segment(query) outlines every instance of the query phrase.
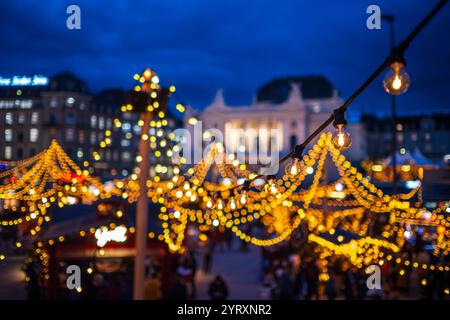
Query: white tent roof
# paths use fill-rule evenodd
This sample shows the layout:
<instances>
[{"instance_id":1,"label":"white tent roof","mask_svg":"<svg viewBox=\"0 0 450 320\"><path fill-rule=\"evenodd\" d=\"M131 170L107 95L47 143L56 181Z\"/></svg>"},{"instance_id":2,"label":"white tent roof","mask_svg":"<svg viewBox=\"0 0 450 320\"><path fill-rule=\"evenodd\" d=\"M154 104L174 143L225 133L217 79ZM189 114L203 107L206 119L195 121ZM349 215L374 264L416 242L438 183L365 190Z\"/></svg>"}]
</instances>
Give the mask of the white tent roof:
<instances>
[{"instance_id":1,"label":"white tent roof","mask_svg":"<svg viewBox=\"0 0 450 320\"><path fill-rule=\"evenodd\" d=\"M419 148L415 147L413 152L412 154L408 151L405 152L405 154L398 154L396 155L396 159L397 165L404 165L414 163L412 164L421 165L432 165L433 163L432 161L425 157L422 153ZM389 166L392 165L392 155L391 155L387 158L386 158L384 162Z\"/></svg>"}]
</instances>

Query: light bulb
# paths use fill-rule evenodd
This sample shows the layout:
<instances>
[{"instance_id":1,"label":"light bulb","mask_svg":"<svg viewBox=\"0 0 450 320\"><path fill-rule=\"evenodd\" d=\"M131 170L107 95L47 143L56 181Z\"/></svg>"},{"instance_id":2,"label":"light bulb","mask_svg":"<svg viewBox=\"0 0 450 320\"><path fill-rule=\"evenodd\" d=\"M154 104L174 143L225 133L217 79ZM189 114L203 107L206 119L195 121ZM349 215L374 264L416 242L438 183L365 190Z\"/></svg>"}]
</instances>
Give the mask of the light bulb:
<instances>
[{"instance_id":1,"label":"light bulb","mask_svg":"<svg viewBox=\"0 0 450 320\"><path fill-rule=\"evenodd\" d=\"M387 93L394 95L399 95L405 93L409 89L410 83L410 78L408 74L405 69L405 65L401 62L395 62L390 65L389 70L385 77L383 81L383 85Z\"/></svg>"},{"instance_id":2,"label":"light bulb","mask_svg":"<svg viewBox=\"0 0 450 320\"><path fill-rule=\"evenodd\" d=\"M348 149L351 145L352 141L350 133L347 130L345 125L343 124L337 124L336 127L336 132L334 136L333 137L332 141L336 148L340 150L344 150Z\"/></svg>"},{"instance_id":3,"label":"light bulb","mask_svg":"<svg viewBox=\"0 0 450 320\"><path fill-rule=\"evenodd\" d=\"M236 203L233 197L232 199L231 197L230 202L230 207L232 210L236 209Z\"/></svg>"},{"instance_id":4,"label":"light bulb","mask_svg":"<svg viewBox=\"0 0 450 320\"><path fill-rule=\"evenodd\" d=\"M247 196L248 192L250 189L250 182L251 181L248 180L244 181L243 187L241 192L239 196L239 202L243 205L245 205L247 202Z\"/></svg>"},{"instance_id":5,"label":"light bulb","mask_svg":"<svg viewBox=\"0 0 450 320\"><path fill-rule=\"evenodd\" d=\"M291 177L296 177L300 174L301 170L301 163L300 159L296 158L290 163L290 164L286 166L285 171L286 174Z\"/></svg>"},{"instance_id":6,"label":"light bulb","mask_svg":"<svg viewBox=\"0 0 450 320\"><path fill-rule=\"evenodd\" d=\"M278 192L278 188L277 184L276 179L275 177L270 177L267 182L265 186L265 190L267 193L276 194Z\"/></svg>"},{"instance_id":7,"label":"light bulb","mask_svg":"<svg viewBox=\"0 0 450 320\"><path fill-rule=\"evenodd\" d=\"M220 198L217 203L217 209L219 210L223 210L224 205L222 200Z\"/></svg>"},{"instance_id":8,"label":"light bulb","mask_svg":"<svg viewBox=\"0 0 450 320\"><path fill-rule=\"evenodd\" d=\"M247 201L247 191L243 190L240 196L240 199L239 200L242 205L245 205Z\"/></svg>"}]
</instances>

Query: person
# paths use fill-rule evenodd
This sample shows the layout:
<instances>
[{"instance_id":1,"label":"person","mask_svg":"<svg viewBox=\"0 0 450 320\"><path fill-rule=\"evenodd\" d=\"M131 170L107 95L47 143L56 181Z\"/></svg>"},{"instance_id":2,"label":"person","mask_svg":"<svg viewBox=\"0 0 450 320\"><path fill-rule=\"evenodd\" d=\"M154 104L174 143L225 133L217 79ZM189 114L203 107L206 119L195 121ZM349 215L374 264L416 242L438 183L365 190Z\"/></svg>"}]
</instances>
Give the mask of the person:
<instances>
[{"instance_id":1,"label":"person","mask_svg":"<svg viewBox=\"0 0 450 320\"><path fill-rule=\"evenodd\" d=\"M314 260L307 262L306 271L306 272L307 294L305 298L309 300L313 298L318 298L318 278L319 272Z\"/></svg>"},{"instance_id":2,"label":"person","mask_svg":"<svg viewBox=\"0 0 450 320\"><path fill-rule=\"evenodd\" d=\"M269 300L273 298L273 286L270 281L264 281L262 285L259 290L259 298L262 300Z\"/></svg>"},{"instance_id":3,"label":"person","mask_svg":"<svg viewBox=\"0 0 450 320\"><path fill-rule=\"evenodd\" d=\"M27 289L27 299L30 300L39 300L40 298L40 294L39 277L35 269L35 265L33 260L27 264L25 271L26 277L28 278Z\"/></svg>"},{"instance_id":4,"label":"person","mask_svg":"<svg viewBox=\"0 0 450 320\"><path fill-rule=\"evenodd\" d=\"M188 260L188 265L191 270L192 274L191 281L191 298L194 299L196 295L196 289L195 278L197 270L197 261L195 257L195 252L193 251L189 251L188 257L187 262Z\"/></svg>"},{"instance_id":5,"label":"person","mask_svg":"<svg viewBox=\"0 0 450 320\"><path fill-rule=\"evenodd\" d=\"M160 300L162 297L161 286L161 282L159 278L155 272L153 272L150 278L146 279L145 282L145 299L148 300Z\"/></svg>"},{"instance_id":6,"label":"person","mask_svg":"<svg viewBox=\"0 0 450 320\"><path fill-rule=\"evenodd\" d=\"M329 275L330 277L326 285L326 293L327 297L329 300L333 300L336 298L337 294L336 285L335 276L334 272L333 274L331 271Z\"/></svg>"},{"instance_id":7,"label":"person","mask_svg":"<svg viewBox=\"0 0 450 320\"><path fill-rule=\"evenodd\" d=\"M180 276L176 276L173 284L169 290L168 297L169 300L186 300L187 298L187 288L183 280Z\"/></svg>"},{"instance_id":8,"label":"person","mask_svg":"<svg viewBox=\"0 0 450 320\"><path fill-rule=\"evenodd\" d=\"M216 277L210 285L209 288L208 293L212 301L213 300L226 300L228 296L228 289L227 285L223 279L220 275L217 275Z\"/></svg>"},{"instance_id":9,"label":"person","mask_svg":"<svg viewBox=\"0 0 450 320\"><path fill-rule=\"evenodd\" d=\"M354 298L354 289L355 281L354 276L350 268L346 268L348 269L344 272L344 293L346 300L353 300Z\"/></svg>"},{"instance_id":10,"label":"person","mask_svg":"<svg viewBox=\"0 0 450 320\"><path fill-rule=\"evenodd\" d=\"M208 274L211 270L212 258L212 253L211 246L207 244L204 249L203 262L203 269L204 273Z\"/></svg>"},{"instance_id":11,"label":"person","mask_svg":"<svg viewBox=\"0 0 450 320\"><path fill-rule=\"evenodd\" d=\"M231 230L232 229L226 228L224 232L225 241L227 246L228 251L230 251L232 250L233 234Z\"/></svg>"},{"instance_id":12,"label":"person","mask_svg":"<svg viewBox=\"0 0 450 320\"><path fill-rule=\"evenodd\" d=\"M285 272L281 272L283 273L277 275L276 282L277 283L276 288L275 298L281 300L290 300L293 298L292 285L288 275Z\"/></svg>"}]
</instances>

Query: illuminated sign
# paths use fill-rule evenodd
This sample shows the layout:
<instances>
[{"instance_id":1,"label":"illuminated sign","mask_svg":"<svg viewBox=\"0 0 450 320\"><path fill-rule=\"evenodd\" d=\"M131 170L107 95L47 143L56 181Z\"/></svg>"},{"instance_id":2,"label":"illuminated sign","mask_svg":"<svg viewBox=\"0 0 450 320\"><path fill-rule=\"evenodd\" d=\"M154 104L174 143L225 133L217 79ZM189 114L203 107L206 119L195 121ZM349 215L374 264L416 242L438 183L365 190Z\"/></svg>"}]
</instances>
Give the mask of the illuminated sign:
<instances>
[{"instance_id":1,"label":"illuminated sign","mask_svg":"<svg viewBox=\"0 0 450 320\"><path fill-rule=\"evenodd\" d=\"M409 180L411 181L406 181L405 183L405 187L408 189L416 189L420 187L421 185L421 184L420 180Z\"/></svg>"},{"instance_id":2,"label":"illuminated sign","mask_svg":"<svg viewBox=\"0 0 450 320\"><path fill-rule=\"evenodd\" d=\"M119 226L112 230L110 230L105 227L98 228L95 233L95 237L97 240L97 246L101 247L105 246L108 242L112 241L119 242L125 242L127 238L126 234L127 230L127 228L122 226Z\"/></svg>"},{"instance_id":3,"label":"illuminated sign","mask_svg":"<svg viewBox=\"0 0 450 320\"><path fill-rule=\"evenodd\" d=\"M0 86L44 86L48 84L49 80L48 78L40 75L35 75L31 77L23 76L14 76L11 78L6 78L0 77Z\"/></svg>"}]
</instances>

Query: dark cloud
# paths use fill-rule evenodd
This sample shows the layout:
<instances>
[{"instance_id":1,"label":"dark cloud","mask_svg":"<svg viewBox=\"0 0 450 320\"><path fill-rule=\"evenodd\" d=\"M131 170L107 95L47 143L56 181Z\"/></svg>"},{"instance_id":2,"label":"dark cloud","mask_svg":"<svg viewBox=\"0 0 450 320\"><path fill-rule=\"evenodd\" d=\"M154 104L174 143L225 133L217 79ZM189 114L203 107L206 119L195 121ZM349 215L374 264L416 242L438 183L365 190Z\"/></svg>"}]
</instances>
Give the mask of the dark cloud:
<instances>
[{"instance_id":1,"label":"dark cloud","mask_svg":"<svg viewBox=\"0 0 450 320\"><path fill-rule=\"evenodd\" d=\"M62 70L71 70L87 81L91 90L96 91L109 87L131 87L133 74L148 65L158 71L163 81L176 84L180 97L195 106L203 107L210 102L218 88L224 88L227 102L235 104L250 102L257 88L270 78L290 75L325 74L346 98L385 57L389 42L387 25L378 31L369 31L365 26L367 5L379 4L383 12L397 15L396 30L398 39L407 34L436 1L415 0L409 1L304 1L292 0L264 1L260 0L134 1L119 0L103 1L1 1L0 6L1 49L0 54L0 74L6 75L36 72L50 75ZM400 112L433 110L449 108L447 92L450 87L450 45L447 40L450 27L450 6L447 6L418 37L407 53L408 69L413 81L410 91L398 101ZM352 111L389 111L389 100L382 89L380 77L356 102ZM82 30L70 31L65 28L66 9L69 4L79 4L82 12Z\"/></svg>"}]
</instances>

